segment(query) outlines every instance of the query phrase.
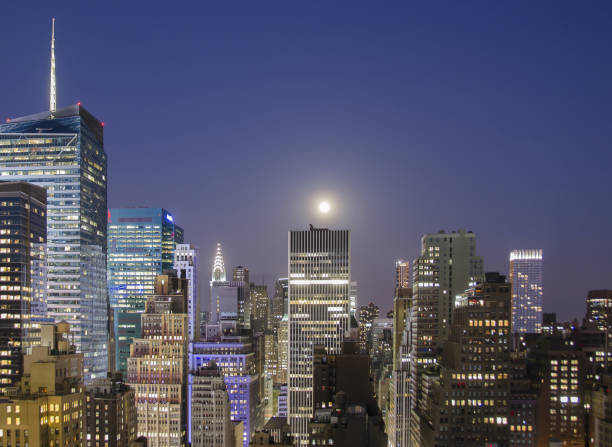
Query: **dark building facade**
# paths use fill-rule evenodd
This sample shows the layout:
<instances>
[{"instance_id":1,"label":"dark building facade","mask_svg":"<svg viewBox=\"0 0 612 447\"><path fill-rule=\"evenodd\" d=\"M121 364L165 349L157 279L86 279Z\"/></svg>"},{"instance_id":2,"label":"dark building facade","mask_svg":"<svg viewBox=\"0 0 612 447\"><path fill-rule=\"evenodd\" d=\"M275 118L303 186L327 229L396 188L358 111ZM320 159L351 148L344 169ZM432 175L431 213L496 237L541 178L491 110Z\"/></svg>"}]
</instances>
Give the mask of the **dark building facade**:
<instances>
[{"instance_id":1,"label":"dark building facade","mask_svg":"<svg viewBox=\"0 0 612 447\"><path fill-rule=\"evenodd\" d=\"M8 388L17 385L23 373L23 356L30 343L30 336L32 305L37 299L36 292L44 283L44 269L38 268L44 261L46 234L46 189L28 183L20 182L0 182L0 313L2 317L0 321L0 395Z\"/></svg>"},{"instance_id":2,"label":"dark building facade","mask_svg":"<svg viewBox=\"0 0 612 447\"><path fill-rule=\"evenodd\" d=\"M369 375L369 356L361 353L359 343L355 341L345 341L342 346L342 354L328 355L324 346L318 345L314 347L313 364L313 417L309 423L308 445L326 445L360 447L384 447L387 443L381 413L376 403Z\"/></svg>"},{"instance_id":3,"label":"dark building facade","mask_svg":"<svg viewBox=\"0 0 612 447\"><path fill-rule=\"evenodd\" d=\"M130 442L136 439L137 427L137 420L134 391L121 381L121 375L104 379L98 379L86 389L86 432L85 443L86 447L128 447Z\"/></svg>"},{"instance_id":4,"label":"dark building facade","mask_svg":"<svg viewBox=\"0 0 612 447\"><path fill-rule=\"evenodd\" d=\"M466 291L456 302L448 340L445 344L440 364L440 373L423 376L428 403L423 406L423 413L429 423L421 426L423 445L436 446L451 445L462 446L487 445L494 442L499 446L507 446L509 442L509 411L508 404L510 393L511 293L510 284L505 281L505 277L495 273L487 273L485 281Z\"/></svg>"},{"instance_id":5,"label":"dark building facade","mask_svg":"<svg viewBox=\"0 0 612 447\"><path fill-rule=\"evenodd\" d=\"M600 330L612 329L612 290L592 290L588 292L586 303L587 303L587 310L586 315L587 325L591 325Z\"/></svg>"},{"instance_id":6,"label":"dark building facade","mask_svg":"<svg viewBox=\"0 0 612 447\"><path fill-rule=\"evenodd\" d=\"M537 446L547 447L550 440L558 440L563 442L563 446L573 447L584 446L586 433L585 428L586 413L585 408L585 371L586 362L584 353L576 345L572 338L559 335L551 336L535 336L526 338L528 357L528 367L531 372L533 382L538 384L538 395L536 411L537 415L536 429Z\"/></svg>"}]
</instances>

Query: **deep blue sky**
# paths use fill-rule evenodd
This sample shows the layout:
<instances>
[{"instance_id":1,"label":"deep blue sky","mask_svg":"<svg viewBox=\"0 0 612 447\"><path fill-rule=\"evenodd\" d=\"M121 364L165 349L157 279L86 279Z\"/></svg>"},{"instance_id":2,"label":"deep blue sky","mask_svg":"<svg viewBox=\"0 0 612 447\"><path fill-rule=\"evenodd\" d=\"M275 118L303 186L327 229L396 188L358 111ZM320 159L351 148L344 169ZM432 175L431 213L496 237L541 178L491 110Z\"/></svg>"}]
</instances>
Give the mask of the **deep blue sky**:
<instances>
[{"instance_id":1,"label":"deep blue sky","mask_svg":"<svg viewBox=\"0 0 612 447\"><path fill-rule=\"evenodd\" d=\"M479 2L427 2L417 5L406 2L231 2L96 2L3 2L0 18L0 118L47 110L50 18L56 16L58 107L79 101L104 123L109 166L109 206L166 206L185 229L187 240L200 246L202 285L206 284L216 241L224 243L228 265L246 264L257 281L286 275L287 230L314 224L353 230L353 276L359 283L360 303L373 299L386 309L391 307L395 258L418 256L422 233L467 228L477 232L477 252L485 257L485 269L506 272L508 251L514 248L544 248L545 258L545 311L556 311L564 318L584 315L584 297L588 288L612 288L612 124L612 4L608 2ZM336 209L325 221L315 215L313 203L320 196L330 197Z\"/></svg>"}]
</instances>

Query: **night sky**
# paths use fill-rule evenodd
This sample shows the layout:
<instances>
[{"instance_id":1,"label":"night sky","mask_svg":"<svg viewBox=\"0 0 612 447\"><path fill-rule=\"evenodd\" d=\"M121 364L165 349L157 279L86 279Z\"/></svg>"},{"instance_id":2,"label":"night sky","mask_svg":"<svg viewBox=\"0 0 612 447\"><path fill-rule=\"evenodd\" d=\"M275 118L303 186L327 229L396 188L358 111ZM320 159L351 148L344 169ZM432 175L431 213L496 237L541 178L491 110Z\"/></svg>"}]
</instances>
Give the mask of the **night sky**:
<instances>
[{"instance_id":1,"label":"night sky","mask_svg":"<svg viewBox=\"0 0 612 447\"><path fill-rule=\"evenodd\" d=\"M513 248L544 248L545 311L557 311L561 318L583 317L587 289L612 287L612 2L584 2L424 2L420 3L303 1L299 2L215 2L118 2L36 2L3 2L0 15L0 118L15 117L48 109L49 44L51 17L56 16L58 108L79 101L105 124L105 144L109 162L109 206L163 206L185 230L186 240L201 248L201 284L205 296L216 242L223 242L227 265L247 265L254 280L270 282L287 273L287 231L314 225L352 229L353 279L358 280L360 305L373 299L386 311L392 304L395 259L417 257L422 233L465 228L477 233L477 252L484 257L486 269L507 272L507 255ZM332 202L333 212L324 218L316 214L315 203L323 196Z\"/></svg>"}]
</instances>

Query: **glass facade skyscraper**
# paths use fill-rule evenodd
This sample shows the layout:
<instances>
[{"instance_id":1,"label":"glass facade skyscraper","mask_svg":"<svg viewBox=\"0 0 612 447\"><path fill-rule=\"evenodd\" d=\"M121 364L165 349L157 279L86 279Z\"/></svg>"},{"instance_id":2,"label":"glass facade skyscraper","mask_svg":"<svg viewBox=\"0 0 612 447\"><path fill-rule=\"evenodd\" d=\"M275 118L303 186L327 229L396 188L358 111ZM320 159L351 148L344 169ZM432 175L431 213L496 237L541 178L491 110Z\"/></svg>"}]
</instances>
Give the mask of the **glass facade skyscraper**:
<instances>
[{"instance_id":1,"label":"glass facade skyscraper","mask_svg":"<svg viewBox=\"0 0 612 447\"><path fill-rule=\"evenodd\" d=\"M511 250L510 255L510 271L509 275L512 286L512 332L523 334L528 333L540 333L542 328L543 291L542 282L543 253L541 249L529 249L525 250Z\"/></svg>"},{"instance_id":2,"label":"glass facade skyscraper","mask_svg":"<svg viewBox=\"0 0 612 447\"><path fill-rule=\"evenodd\" d=\"M114 323L116 354L116 370L126 372L127 360L130 354L130 345L133 339L141 336L141 314L144 310L147 298L153 295L155 278L165 270L173 268L175 245L183 243L183 230L175 224L173 215L163 208L113 208L108 211L108 286L110 303L114 313Z\"/></svg>"},{"instance_id":3,"label":"glass facade skyscraper","mask_svg":"<svg viewBox=\"0 0 612 447\"><path fill-rule=\"evenodd\" d=\"M107 157L104 151L103 124L78 104L61 109L10 120L0 126L0 180L29 182L47 189L47 316L69 323L73 329L76 348L84 354L84 376L86 383L96 378L105 377L107 372L108 314L108 301L106 289L107 203Z\"/></svg>"}]
</instances>

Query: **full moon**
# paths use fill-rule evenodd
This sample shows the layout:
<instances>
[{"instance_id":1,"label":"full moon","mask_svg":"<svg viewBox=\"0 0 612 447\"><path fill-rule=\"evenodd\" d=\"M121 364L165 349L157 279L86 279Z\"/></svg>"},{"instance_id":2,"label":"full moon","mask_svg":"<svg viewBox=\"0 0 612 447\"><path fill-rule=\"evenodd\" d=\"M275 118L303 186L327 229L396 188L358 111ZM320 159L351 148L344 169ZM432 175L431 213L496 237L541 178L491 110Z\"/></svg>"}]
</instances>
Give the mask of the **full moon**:
<instances>
[{"instance_id":1,"label":"full moon","mask_svg":"<svg viewBox=\"0 0 612 447\"><path fill-rule=\"evenodd\" d=\"M320 212L326 214L330 211L331 207L328 201L323 201L321 202L320 202L318 207Z\"/></svg>"}]
</instances>

